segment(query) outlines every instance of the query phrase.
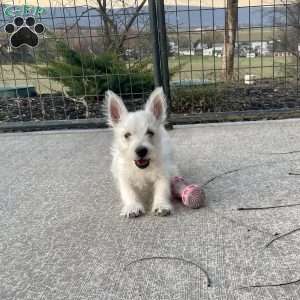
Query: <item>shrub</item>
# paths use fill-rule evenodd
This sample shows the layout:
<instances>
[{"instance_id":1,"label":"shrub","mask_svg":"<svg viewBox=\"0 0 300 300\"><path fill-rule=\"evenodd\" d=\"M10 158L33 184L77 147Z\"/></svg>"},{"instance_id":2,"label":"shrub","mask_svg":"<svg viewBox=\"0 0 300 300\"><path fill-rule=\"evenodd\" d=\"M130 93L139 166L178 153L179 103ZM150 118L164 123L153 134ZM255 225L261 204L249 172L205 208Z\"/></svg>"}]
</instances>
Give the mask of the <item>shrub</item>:
<instances>
[{"instance_id":1,"label":"shrub","mask_svg":"<svg viewBox=\"0 0 300 300\"><path fill-rule=\"evenodd\" d=\"M59 57L50 61L47 66L37 66L37 73L48 76L50 79L61 82L67 89L68 94L73 97L88 96L87 98L94 99L96 96L103 95L107 89L111 89L125 98L138 97L145 93L149 93L154 88L153 76L149 66L148 62L136 63L130 66L121 58L114 53L104 53L99 55L93 54L81 54L72 49L62 42L58 42L57 45L58 52L60 53Z\"/></svg>"},{"instance_id":2,"label":"shrub","mask_svg":"<svg viewBox=\"0 0 300 300\"><path fill-rule=\"evenodd\" d=\"M218 109L221 105L223 101L224 96L222 92L224 89L217 85L211 84L205 84L198 86L193 86L177 87L172 89L172 112L177 113L209 112L213 112L218 111Z\"/></svg>"}]
</instances>

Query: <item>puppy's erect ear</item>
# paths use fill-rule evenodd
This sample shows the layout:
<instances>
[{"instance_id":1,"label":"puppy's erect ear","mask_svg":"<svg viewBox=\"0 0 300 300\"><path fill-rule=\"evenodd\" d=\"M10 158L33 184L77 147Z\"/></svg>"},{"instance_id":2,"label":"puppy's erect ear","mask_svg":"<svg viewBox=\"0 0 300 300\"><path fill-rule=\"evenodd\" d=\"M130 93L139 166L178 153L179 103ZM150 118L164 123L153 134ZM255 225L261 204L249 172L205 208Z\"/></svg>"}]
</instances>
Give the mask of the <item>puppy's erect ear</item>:
<instances>
[{"instance_id":1,"label":"puppy's erect ear","mask_svg":"<svg viewBox=\"0 0 300 300\"><path fill-rule=\"evenodd\" d=\"M113 92L109 90L108 90L105 95L105 109L107 117L108 123L110 126L114 126L118 124L128 113L128 112L121 98L118 96Z\"/></svg>"},{"instance_id":2,"label":"puppy's erect ear","mask_svg":"<svg viewBox=\"0 0 300 300\"><path fill-rule=\"evenodd\" d=\"M167 104L165 96L162 87L157 87L151 94L146 104L145 109L145 110L150 112L154 115L157 120L163 123L165 121L166 117Z\"/></svg>"}]
</instances>

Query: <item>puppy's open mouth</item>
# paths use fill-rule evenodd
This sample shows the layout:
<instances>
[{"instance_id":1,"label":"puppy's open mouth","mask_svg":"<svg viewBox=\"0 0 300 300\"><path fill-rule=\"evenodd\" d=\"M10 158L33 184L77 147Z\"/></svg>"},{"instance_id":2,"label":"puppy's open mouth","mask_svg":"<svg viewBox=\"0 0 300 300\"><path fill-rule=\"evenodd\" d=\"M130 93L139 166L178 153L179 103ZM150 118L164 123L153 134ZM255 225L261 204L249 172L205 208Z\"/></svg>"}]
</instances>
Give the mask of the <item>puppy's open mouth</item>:
<instances>
[{"instance_id":1,"label":"puppy's open mouth","mask_svg":"<svg viewBox=\"0 0 300 300\"><path fill-rule=\"evenodd\" d=\"M150 162L150 160L148 159L138 159L140 160L136 160L134 161L137 167L141 169L144 169L149 166Z\"/></svg>"}]
</instances>

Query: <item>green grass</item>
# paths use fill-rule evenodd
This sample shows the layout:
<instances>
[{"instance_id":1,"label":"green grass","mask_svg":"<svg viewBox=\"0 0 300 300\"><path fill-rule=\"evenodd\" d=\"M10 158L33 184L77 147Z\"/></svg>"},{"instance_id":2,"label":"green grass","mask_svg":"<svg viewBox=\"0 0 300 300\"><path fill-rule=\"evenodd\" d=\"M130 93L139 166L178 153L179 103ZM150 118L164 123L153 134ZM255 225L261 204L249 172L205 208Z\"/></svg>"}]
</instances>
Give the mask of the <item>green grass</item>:
<instances>
[{"instance_id":1,"label":"green grass","mask_svg":"<svg viewBox=\"0 0 300 300\"><path fill-rule=\"evenodd\" d=\"M276 28L272 28L265 27L261 28L250 28L240 29L237 34L236 40L239 42L260 41L268 41L280 38L280 31ZM189 40L193 43L199 40L203 39L205 44L205 35L209 34L212 38L213 34L213 30L206 30L202 32L200 31L192 31L189 33L185 31L183 32L171 32L173 31L168 32L168 37L175 41L177 43L185 39ZM224 30L218 30L218 34L214 35L214 43L223 43L224 39Z\"/></svg>"},{"instance_id":2,"label":"green grass","mask_svg":"<svg viewBox=\"0 0 300 300\"><path fill-rule=\"evenodd\" d=\"M270 28L267 27L263 28L254 28L240 29L238 33L237 40L240 42L259 41L268 41L279 38L280 32L277 28Z\"/></svg>"},{"instance_id":3,"label":"green grass","mask_svg":"<svg viewBox=\"0 0 300 300\"><path fill-rule=\"evenodd\" d=\"M199 56L181 56L179 57L173 57L169 59L169 64L170 68L181 66L180 71L175 74L172 78L172 80L176 80L183 79L181 80L199 79L220 80L221 75L222 59L217 57ZM278 77L284 76L285 70L284 71L285 57L273 57L266 57L246 58L236 57L235 62L235 78L243 78L245 74L252 74L256 75L258 79ZM293 65L293 57L286 57L287 68Z\"/></svg>"},{"instance_id":4,"label":"green grass","mask_svg":"<svg viewBox=\"0 0 300 300\"><path fill-rule=\"evenodd\" d=\"M26 85L27 86L34 85L38 93L54 93L58 92L62 93L63 86L58 82L50 79L44 76L38 75L33 65L23 64L16 64L12 65L0 65L0 87L7 87L22 86Z\"/></svg>"}]
</instances>

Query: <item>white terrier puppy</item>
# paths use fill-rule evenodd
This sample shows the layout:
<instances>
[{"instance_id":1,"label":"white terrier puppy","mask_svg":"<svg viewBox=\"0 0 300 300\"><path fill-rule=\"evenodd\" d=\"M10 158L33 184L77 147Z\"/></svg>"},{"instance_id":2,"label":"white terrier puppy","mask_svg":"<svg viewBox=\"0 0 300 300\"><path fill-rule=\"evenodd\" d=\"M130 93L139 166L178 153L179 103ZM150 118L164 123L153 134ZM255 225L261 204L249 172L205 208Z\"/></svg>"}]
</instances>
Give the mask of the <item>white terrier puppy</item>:
<instances>
[{"instance_id":1,"label":"white terrier puppy","mask_svg":"<svg viewBox=\"0 0 300 300\"><path fill-rule=\"evenodd\" d=\"M121 98L111 91L107 91L106 96L106 111L109 125L113 127L114 135L114 139L112 147L112 172L118 186L123 204L121 215L131 218L140 216L145 213L145 206L152 200L152 212L159 216L166 216L170 214L172 209L170 187L170 180L177 170L176 166L172 162L170 141L169 136L164 127L166 116L167 103L162 88L156 88L150 96L145 106L144 110L133 112L128 112Z\"/></svg>"}]
</instances>

